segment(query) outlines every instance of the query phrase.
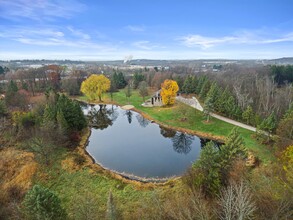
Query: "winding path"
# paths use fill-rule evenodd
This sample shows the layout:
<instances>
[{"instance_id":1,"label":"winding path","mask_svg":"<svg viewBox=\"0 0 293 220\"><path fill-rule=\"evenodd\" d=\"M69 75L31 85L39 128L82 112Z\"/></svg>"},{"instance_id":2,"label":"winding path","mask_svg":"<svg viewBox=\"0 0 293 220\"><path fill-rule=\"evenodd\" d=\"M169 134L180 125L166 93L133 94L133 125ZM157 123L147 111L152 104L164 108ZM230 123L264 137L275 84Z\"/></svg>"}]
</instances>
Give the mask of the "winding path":
<instances>
[{"instance_id":1,"label":"winding path","mask_svg":"<svg viewBox=\"0 0 293 220\"><path fill-rule=\"evenodd\" d=\"M245 124L219 115L213 113L209 114L213 117L226 122L243 128L254 132L256 131L256 128ZM189 98L185 98L181 96L177 96L176 99L177 100L194 108L200 111L203 111L203 108L199 102L195 97Z\"/></svg>"}]
</instances>

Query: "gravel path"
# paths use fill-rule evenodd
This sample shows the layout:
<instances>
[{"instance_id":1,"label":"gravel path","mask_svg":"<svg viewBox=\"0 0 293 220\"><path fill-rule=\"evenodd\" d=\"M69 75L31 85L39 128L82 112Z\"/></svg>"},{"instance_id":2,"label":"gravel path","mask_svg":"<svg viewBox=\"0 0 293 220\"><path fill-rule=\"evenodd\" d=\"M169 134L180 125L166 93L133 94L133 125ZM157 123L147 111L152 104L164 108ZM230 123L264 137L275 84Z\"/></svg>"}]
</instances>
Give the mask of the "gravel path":
<instances>
[{"instance_id":1,"label":"gravel path","mask_svg":"<svg viewBox=\"0 0 293 220\"><path fill-rule=\"evenodd\" d=\"M243 128L252 131L256 132L256 128L239 122L222 116L213 113L209 114L213 117L226 122ZM189 98L184 98L181 96L177 96L176 99L181 102L191 106L192 107L200 111L203 111L203 108L199 102L195 97Z\"/></svg>"}]
</instances>

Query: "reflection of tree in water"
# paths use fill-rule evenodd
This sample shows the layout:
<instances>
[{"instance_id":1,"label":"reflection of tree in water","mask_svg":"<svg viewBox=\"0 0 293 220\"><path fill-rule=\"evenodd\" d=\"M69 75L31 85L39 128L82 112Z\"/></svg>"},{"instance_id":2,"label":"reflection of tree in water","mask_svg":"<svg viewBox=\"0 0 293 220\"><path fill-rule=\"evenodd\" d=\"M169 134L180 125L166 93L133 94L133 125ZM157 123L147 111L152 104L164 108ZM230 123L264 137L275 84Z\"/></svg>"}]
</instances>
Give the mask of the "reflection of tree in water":
<instances>
[{"instance_id":1,"label":"reflection of tree in water","mask_svg":"<svg viewBox=\"0 0 293 220\"><path fill-rule=\"evenodd\" d=\"M106 105L99 105L99 109L97 110L96 108L92 106L92 107L88 114L89 122L91 126L97 129L101 129L102 130L113 124L113 121L117 119L118 115L118 114L112 106L112 109L108 109L107 110Z\"/></svg>"},{"instance_id":2,"label":"reflection of tree in water","mask_svg":"<svg viewBox=\"0 0 293 220\"><path fill-rule=\"evenodd\" d=\"M139 114L136 115L137 120L141 127L146 127L150 122L150 121Z\"/></svg>"},{"instance_id":3,"label":"reflection of tree in water","mask_svg":"<svg viewBox=\"0 0 293 220\"><path fill-rule=\"evenodd\" d=\"M208 144L211 140L215 146L215 147L220 148L222 144L222 143L212 140L203 138L200 138L200 145L202 150L207 144L207 142Z\"/></svg>"},{"instance_id":4,"label":"reflection of tree in water","mask_svg":"<svg viewBox=\"0 0 293 220\"><path fill-rule=\"evenodd\" d=\"M161 130L160 131L161 135L166 138L171 138L175 136L176 135L176 131L175 130L166 128L162 126L159 126Z\"/></svg>"},{"instance_id":5,"label":"reflection of tree in water","mask_svg":"<svg viewBox=\"0 0 293 220\"><path fill-rule=\"evenodd\" d=\"M111 107L111 109L109 109L109 114L110 118L112 121L113 122L118 118L119 114L117 110L116 111L116 107L115 109L113 104Z\"/></svg>"},{"instance_id":6,"label":"reflection of tree in water","mask_svg":"<svg viewBox=\"0 0 293 220\"><path fill-rule=\"evenodd\" d=\"M132 111L128 110L127 110L125 114L126 114L128 122L129 122L130 125L132 121L132 113L133 115Z\"/></svg>"},{"instance_id":7,"label":"reflection of tree in water","mask_svg":"<svg viewBox=\"0 0 293 220\"><path fill-rule=\"evenodd\" d=\"M173 138L171 138L173 143L173 148L176 152L181 153L187 154L189 153L191 149L191 145L194 139L194 136L190 135L185 133L177 132Z\"/></svg>"}]
</instances>

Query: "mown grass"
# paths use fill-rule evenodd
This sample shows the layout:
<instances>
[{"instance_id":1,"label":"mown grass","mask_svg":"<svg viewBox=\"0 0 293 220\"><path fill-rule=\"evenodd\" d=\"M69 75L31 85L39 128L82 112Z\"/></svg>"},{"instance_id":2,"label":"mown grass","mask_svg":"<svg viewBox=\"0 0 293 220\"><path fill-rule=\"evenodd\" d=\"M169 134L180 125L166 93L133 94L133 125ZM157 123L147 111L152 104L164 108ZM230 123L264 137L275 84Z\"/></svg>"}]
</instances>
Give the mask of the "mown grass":
<instances>
[{"instance_id":1,"label":"mown grass","mask_svg":"<svg viewBox=\"0 0 293 220\"><path fill-rule=\"evenodd\" d=\"M230 132L235 126L212 117L209 123L206 122L201 112L191 107L181 103L177 103L171 107L158 107L148 108L141 106L143 101L141 96L140 98L138 91L133 91L129 101L122 90L113 94L113 102L122 105L130 104L134 106L138 110L146 114L156 121L170 126L182 128L200 132L206 134L211 137L215 137L224 138L228 136ZM273 154L267 146L260 144L253 138L254 132L241 128L238 129L243 138L245 142L246 147L256 155L260 158L263 163L267 163L276 159ZM187 109L186 120L182 120L183 116L180 110L182 109L182 105ZM112 102L109 94L105 94L103 98L104 103L108 103ZM87 99L83 96L81 96L80 99L85 100Z\"/></svg>"}]
</instances>

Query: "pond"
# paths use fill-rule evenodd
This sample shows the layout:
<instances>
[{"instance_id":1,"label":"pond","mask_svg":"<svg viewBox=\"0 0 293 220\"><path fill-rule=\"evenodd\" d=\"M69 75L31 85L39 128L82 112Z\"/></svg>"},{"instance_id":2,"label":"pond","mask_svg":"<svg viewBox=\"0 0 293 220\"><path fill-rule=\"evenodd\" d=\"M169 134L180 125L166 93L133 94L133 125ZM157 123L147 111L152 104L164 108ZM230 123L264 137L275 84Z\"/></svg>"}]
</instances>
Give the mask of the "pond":
<instances>
[{"instance_id":1,"label":"pond","mask_svg":"<svg viewBox=\"0 0 293 220\"><path fill-rule=\"evenodd\" d=\"M149 121L136 112L128 110L124 110L117 106L111 105L87 105L82 107L84 112L87 116L91 127L91 134L88 145L86 148L87 152L94 158L96 162L105 168L129 177L133 176L143 178L167 178L182 175L192 164L199 156L201 148L208 141L192 135L165 128Z\"/></svg>"}]
</instances>

